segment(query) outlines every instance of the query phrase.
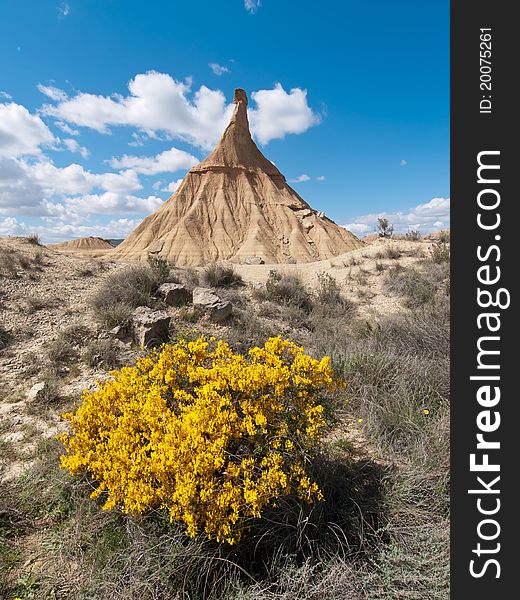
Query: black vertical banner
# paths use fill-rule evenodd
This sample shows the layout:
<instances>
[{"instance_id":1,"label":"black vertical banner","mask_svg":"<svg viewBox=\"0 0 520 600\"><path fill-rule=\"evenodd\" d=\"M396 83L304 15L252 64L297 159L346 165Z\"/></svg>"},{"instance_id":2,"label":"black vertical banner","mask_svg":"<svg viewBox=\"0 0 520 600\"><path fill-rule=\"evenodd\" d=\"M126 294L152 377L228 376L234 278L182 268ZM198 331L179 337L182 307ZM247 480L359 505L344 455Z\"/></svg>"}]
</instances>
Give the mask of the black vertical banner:
<instances>
[{"instance_id":1,"label":"black vertical banner","mask_svg":"<svg viewBox=\"0 0 520 600\"><path fill-rule=\"evenodd\" d=\"M517 538L520 502L518 488L520 473L516 465L520 451L519 395L513 386L514 373L520 374L520 367L517 363L519 330L516 312L517 300L511 289L514 277L520 276L519 191L512 188L520 172L520 153L513 145L513 136L518 136L518 101L514 91L518 78L518 23L513 14L514 3L502 1L454 0L451 5L451 76L452 338L452 534L451 597L456 600L502 599L516 597L520 568Z\"/></svg>"}]
</instances>

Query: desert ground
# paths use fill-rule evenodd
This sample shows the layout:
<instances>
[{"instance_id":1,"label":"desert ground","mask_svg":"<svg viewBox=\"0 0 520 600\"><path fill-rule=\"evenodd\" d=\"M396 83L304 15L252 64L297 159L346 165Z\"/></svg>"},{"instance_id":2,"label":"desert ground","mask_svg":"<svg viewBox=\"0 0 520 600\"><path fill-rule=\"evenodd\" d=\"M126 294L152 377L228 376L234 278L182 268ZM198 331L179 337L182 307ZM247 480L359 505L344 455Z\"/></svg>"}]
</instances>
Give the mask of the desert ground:
<instances>
[{"instance_id":1,"label":"desert ground","mask_svg":"<svg viewBox=\"0 0 520 600\"><path fill-rule=\"evenodd\" d=\"M201 268L176 268L158 261L139 265L113 260L109 250L74 251L47 247L34 238L0 238L0 558L2 562L0 596L10 599L140 598L347 599L439 599L448 597L449 333L449 241L445 239L389 239L376 237L355 250L320 262L292 264L240 264ZM83 390L93 390L113 369L132 364L145 353L128 324L134 309L142 304L169 316L169 340L203 334L225 340L239 353L276 334L301 344L312 357L330 356L336 373L348 383L345 393L335 399L335 413L321 448L317 472L325 491L324 507L304 517L291 514L269 532L228 551L204 541L186 541L181 534L152 519L128 519L114 511L103 511L88 497L89 481L72 477L58 468L60 445L54 437L66 428L61 415L79 404ZM177 283L189 292L198 287L212 289L222 304L231 304L231 315L221 321L191 302L171 307L156 290L164 282ZM141 293L126 297L128 284Z\"/></svg>"}]
</instances>

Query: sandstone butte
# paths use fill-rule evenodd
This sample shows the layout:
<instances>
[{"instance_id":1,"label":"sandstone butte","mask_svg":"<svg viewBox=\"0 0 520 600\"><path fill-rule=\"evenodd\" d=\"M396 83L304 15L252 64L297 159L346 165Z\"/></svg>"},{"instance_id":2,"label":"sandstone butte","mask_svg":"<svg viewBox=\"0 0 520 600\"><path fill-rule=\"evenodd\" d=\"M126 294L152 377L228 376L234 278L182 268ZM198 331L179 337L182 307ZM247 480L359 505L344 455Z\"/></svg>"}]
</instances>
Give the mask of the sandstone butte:
<instances>
[{"instance_id":1,"label":"sandstone butte","mask_svg":"<svg viewBox=\"0 0 520 600\"><path fill-rule=\"evenodd\" d=\"M73 251L84 250L108 250L113 248L109 241L99 237L94 237L85 237L55 244L48 244L48 247L60 250L69 250Z\"/></svg>"},{"instance_id":2,"label":"sandstone butte","mask_svg":"<svg viewBox=\"0 0 520 600\"><path fill-rule=\"evenodd\" d=\"M235 108L230 122L213 152L203 161L190 169L177 190L157 211L146 218L110 255L123 260L144 260L150 254L156 254L179 266L198 266L214 262L225 261L240 263L252 257L267 263L312 262L326 259L355 249L364 244L351 233L339 226L321 212L315 211L288 185L284 176L273 163L262 154L251 137L247 113L247 96L244 90L236 89L234 98Z\"/></svg>"}]
</instances>

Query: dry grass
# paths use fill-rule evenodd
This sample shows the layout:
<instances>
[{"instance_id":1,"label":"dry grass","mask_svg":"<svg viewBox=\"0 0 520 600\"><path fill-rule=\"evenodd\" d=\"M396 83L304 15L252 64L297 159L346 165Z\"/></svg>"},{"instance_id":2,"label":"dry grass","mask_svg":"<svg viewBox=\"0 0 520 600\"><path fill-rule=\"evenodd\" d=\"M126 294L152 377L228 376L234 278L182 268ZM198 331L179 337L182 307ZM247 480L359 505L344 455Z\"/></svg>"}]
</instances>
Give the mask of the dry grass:
<instances>
[{"instance_id":1,"label":"dry grass","mask_svg":"<svg viewBox=\"0 0 520 600\"><path fill-rule=\"evenodd\" d=\"M201 272L201 279L204 285L211 287L234 287L243 286L244 282L241 276L235 272L235 270L232 265L210 264Z\"/></svg>"},{"instance_id":2,"label":"dry grass","mask_svg":"<svg viewBox=\"0 0 520 600\"><path fill-rule=\"evenodd\" d=\"M139 306L152 306L154 302L153 296L160 284L164 281L158 270L154 269L149 266L138 265L125 268L109 274L91 297L91 304L96 320L109 330L117 325L126 326L129 321L132 310Z\"/></svg>"},{"instance_id":3,"label":"dry grass","mask_svg":"<svg viewBox=\"0 0 520 600\"><path fill-rule=\"evenodd\" d=\"M99 339L91 342L86 346L82 354L83 361L88 365L95 368L102 368L108 371L109 370L115 369L121 366L120 356L120 352L114 341L110 339Z\"/></svg>"},{"instance_id":4,"label":"dry grass","mask_svg":"<svg viewBox=\"0 0 520 600\"><path fill-rule=\"evenodd\" d=\"M84 478L72 478L58 468L59 445L53 441L40 445L37 463L23 476L0 489L0 597L69 600L108 598L115 600L292 600L299 598L310 600L424 600L445 600L449 595L449 334L448 263L428 258L412 269L388 268L381 280L387 278L388 292L410 307L391 317L362 320L345 297L341 285L329 275L320 275L316 292L310 293L299 279L276 274L250 298L251 290L237 287L222 291L231 294L236 309L228 325L218 327L218 334L241 352L277 333L294 339L317 357L329 355L337 373L349 383L346 392L328 400L334 417L332 434L320 450L311 469L325 492L325 503L302 507L287 499L252 526L251 534L232 549L200 538L190 539L160 511L139 520L102 510L89 496L93 485ZM157 278L149 279L149 266L147 274L122 271L116 279L107 278L95 295L101 300L94 311L132 310L136 299L152 302ZM86 362L96 368L108 368L109 361L119 359L110 339L87 342L89 335L70 331L65 340ZM184 306L177 315L182 319L197 321L199 316ZM184 279L191 277L191 270L174 273ZM44 404L61 404L50 395ZM127 290L128 278L137 289ZM201 323L185 329L201 329Z\"/></svg>"}]
</instances>

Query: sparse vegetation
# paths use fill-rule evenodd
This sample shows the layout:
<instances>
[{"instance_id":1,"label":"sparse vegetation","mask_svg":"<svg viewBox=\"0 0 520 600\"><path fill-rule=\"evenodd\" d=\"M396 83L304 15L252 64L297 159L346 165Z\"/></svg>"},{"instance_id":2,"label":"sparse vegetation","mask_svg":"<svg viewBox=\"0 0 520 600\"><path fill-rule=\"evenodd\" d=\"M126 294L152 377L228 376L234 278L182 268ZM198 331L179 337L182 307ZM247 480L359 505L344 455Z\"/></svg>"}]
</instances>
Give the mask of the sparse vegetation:
<instances>
[{"instance_id":1,"label":"sparse vegetation","mask_svg":"<svg viewBox=\"0 0 520 600\"><path fill-rule=\"evenodd\" d=\"M50 299L35 295L31 295L26 298L26 302L27 310L28 314L32 314L43 309L51 307L54 303L54 301Z\"/></svg>"},{"instance_id":2,"label":"sparse vegetation","mask_svg":"<svg viewBox=\"0 0 520 600\"><path fill-rule=\"evenodd\" d=\"M158 255L149 254L147 259L149 267L155 275L158 282L162 283L166 281L170 273L171 267L170 263L165 259Z\"/></svg>"},{"instance_id":3,"label":"sparse vegetation","mask_svg":"<svg viewBox=\"0 0 520 600\"><path fill-rule=\"evenodd\" d=\"M421 262L422 269L418 270L411 268L405 268L397 266L387 271L385 283L387 291L404 297L406 305L410 308L416 308L430 302L433 302L438 291L448 276L448 271L445 265L425 260Z\"/></svg>"},{"instance_id":4,"label":"sparse vegetation","mask_svg":"<svg viewBox=\"0 0 520 600\"><path fill-rule=\"evenodd\" d=\"M326 313L329 317L345 315L354 311L354 304L343 295L340 287L335 278L327 273L323 272L318 274L318 285L316 291L316 302L313 311L313 316L320 314Z\"/></svg>"},{"instance_id":5,"label":"sparse vegetation","mask_svg":"<svg viewBox=\"0 0 520 600\"><path fill-rule=\"evenodd\" d=\"M393 235L394 227L388 220L387 218L383 217L379 217L378 220L377 230L379 233L380 237L390 238Z\"/></svg>"},{"instance_id":6,"label":"sparse vegetation","mask_svg":"<svg viewBox=\"0 0 520 600\"><path fill-rule=\"evenodd\" d=\"M217 293L233 302L233 315L224 325L208 325L192 305L170 310L184 337L195 341L201 333L216 332L240 354L278 333L304 346L310 357L330 356L335 373L347 381L349 386L332 394L325 405L334 417L331 430L307 467L309 478L323 491L324 501L310 506L284 497L263 513L265 519L251 519L249 532L233 546L204 539L204 534L191 538L159 510L139 518L99 508L106 499L90 500L94 482L86 477L73 478L57 467L59 447L56 441L44 441L30 451L37 461L20 477L0 484L0 597L75 600L108 597L114 600L221 600L337 600L447 599L449 592L449 257L436 261L432 255L422 259L397 243L378 242L383 247L395 244L403 260L376 259L371 251L352 268L353 275L345 281L348 266L319 275L316 287L277 273L255 291L249 286L223 288ZM56 416L77 397L72 385L86 376L79 359L95 369L119 368L139 355L110 339L92 339L91 331L73 328L58 331L57 340L40 348L40 325L48 315L42 312L35 318L24 317L30 326L34 351L19 362L19 379L49 381L23 415L54 424ZM154 295L161 278L146 264L146 276L118 268L107 277L96 270L79 284L85 287L101 282L92 297L104 289L99 307L92 307L97 320L113 326L128 319L136 301L156 306ZM385 316L365 310L363 305L382 285L398 312ZM0 446L8 460L26 460L22 455L24 442L5 439L0 425ZM167 279L199 281L197 269L174 269ZM41 430L31 424L23 425L26 440L41 439ZM53 322L58 314L60 292L53 289ZM15 257L21 280L9 281L7 288L25 284L24 275ZM32 295L49 303L46 293L36 286ZM11 339L2 357L15 358ZM28 336L15 329L19 344L29 343ZM84 310L84 303L76 304L73 320ZM245 451L239 444L232 450L238 457ZM23 398L30 384L9 402ZM3 308L11 300L3 296ZM19 307L28 301L20 296Z\"/></svg>"},{"instance_id":7,"label":"sparse vegetation","mask_svg":"<svg viewBox=\"0 0 520 600\"><path fill-rule=\"evenodd\" d=\"M449 243L443 242L439 242L432 245L430 252L431 260L435 263L440 264L445 263L449 263L450 259L450 247Z\"/></svg>"},{"instance_id":8,"label":"sparse vegetation","mask_svg":"<svg viewBox=\"0 0 520 600\"><path fill-rule=\"evenodd\" d=\"M209 287L232 287L243 286L244 284L242 277L236 272L232 265L224 265L216 263L207 266L202 272L201 277L203 284Z\"/></svg>"},{"instance_id":9,"label":"sparse vegetation","mask_svg":"<svg viewBox=\"0 0 520 600\"><path fill-rule=\"evenodd\" d=\"M112 339L99 339L91 342L86 346L82 354L82 358L87 365L96 368L102 368L108 371L120 367L120 350Z\"/></svg>"},{"instance_id":10,"label":"sparse vegetation","mask_svg":"<svg viewBox=\"0 0 520 600\"><path fill-rule=\"evenodd\" d=\"M38 234L31 234L25 238L28 244L40 246L41 244L40 238L39 238Z\"/></svg>"},{"instance_id":11,"label":"sparse vegetation","mask_svg":"<svg viewBox=\"0 0 520 600\"><path fill-rule=\"evenodd\" d=\"M125 268L109 274L103 282L94 293L91 299L91 305L93 309L95 318L108 330L118 325L127 326L132 310L141 305L152 306L154 302L153 295L164 280L157 271L148 266L139 265Z\"/></svg>"},{"instance_id":12,"label":"sparse vegetation","mask_svg":"<svg viewBox=\"0 0 520 600\"><path fill-rule=\"evenodd\" d=\"M445 230L441 230L438 235L438 242L447 244L450 243L450 231L451 230L447 229Z\"/></svg>"},{"instance_id":13,"label":"sparse vegetation","mask_svg":"<svg viewBox=\"0 0 520 600\"><path fill-rule=\"evenodd\" d=\"M257 299L262 299L298 307L307 312L311 310L313 305L311 296L305 287L299 275L280 273L272 269L269 274L264 288L255 288L254 293Z\"/></svg>"},{"instance_id":14,"label":"sparse vegetation","mask_svg":"<svg viewBox=\"0 0 520 600\"><path fill-rule=\"evenodd\" d=\"M53 372L59 374L79 357L79 346L83 344L90 334L89 330L83 326L79 325L72 325L59 332L56 338L48 345L47 354Z\"/></svg>"},{"instance_id":15,"label":"sparse vegetation","mask_svg":"<svg viewBox=\"0 0 520 600\"><path fill-rule=\"evenodd\" d=\"M8 277L13 278L17 277L18 273L17 266L18 268L18 263L15 252L2 248L0 251L0 276Z\"/></svg>"},{"instance_id":16,"label":"sparse vegetation","mask_svg":"<svg viewBox=\"0 0 520 600\"><path fill-rule=\"evenodd\" d=\"M419 241L423 238L418 230L409 230L405 235L405 239L408 241Z\"/></svg>"},{"instance_id":17,"label":"sparse vegetation","mask_svg":"<svg viewBox=\"0 0 520 600\"><path fill-rule=\"evenodd\" d=\"M375 258L380 259L389 259L396 260L401 257L401 252L395 247L391 246L387 246L383 251L379 251L375 254Z\"/></svg>"}]
</instances>

